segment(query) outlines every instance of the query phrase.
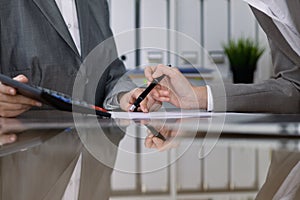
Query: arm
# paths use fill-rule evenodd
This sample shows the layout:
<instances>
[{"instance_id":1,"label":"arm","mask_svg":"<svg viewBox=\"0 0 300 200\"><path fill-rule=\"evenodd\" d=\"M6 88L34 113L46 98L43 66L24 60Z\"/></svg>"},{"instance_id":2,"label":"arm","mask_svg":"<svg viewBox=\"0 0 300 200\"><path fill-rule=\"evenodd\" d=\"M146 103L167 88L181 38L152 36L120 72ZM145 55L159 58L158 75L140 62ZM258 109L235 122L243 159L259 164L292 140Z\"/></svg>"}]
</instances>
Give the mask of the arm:
<instances>
[{"instance_id":1,"label":"arm","mask_svg":"<svg viewBox=\"0 0 300 200\"><path fill-rule=\"evenodd\" d=\"M261 112L284 113L300 113L300 68L286 55L280 49L271 39L269 42L271 47L275 76L274 78L268 80L258 84L229 84L225 85L226 95L220 95L219 90L220 85L211 85L214 107L214 111L227 111L250 112ZM226 103L226 109L222 104Z\"/></svg>"}]
</instances>

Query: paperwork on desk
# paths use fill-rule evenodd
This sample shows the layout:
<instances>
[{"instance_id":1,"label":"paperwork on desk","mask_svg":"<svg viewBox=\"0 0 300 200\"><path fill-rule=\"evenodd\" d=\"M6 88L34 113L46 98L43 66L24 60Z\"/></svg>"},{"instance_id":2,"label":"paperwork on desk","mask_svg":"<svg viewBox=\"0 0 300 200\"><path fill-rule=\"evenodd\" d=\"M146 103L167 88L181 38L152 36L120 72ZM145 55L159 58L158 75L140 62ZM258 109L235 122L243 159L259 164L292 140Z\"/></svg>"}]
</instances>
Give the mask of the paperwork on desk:
<instances>
[{"instance_id":1,"label":"paperwork on desk","mask_svg":"<svg viewBox=\"0 0 300 200\"><path fill-rule=\"evenodd\" d=\"M145 113L141 112L111 112L112 116L111 117L115 119L167 119L175 119L182 118L201 117L211 117L212 115L212 113L204 111L194 110L185 110L183 111L161 111Z\"/></svg>"},{"instance_id":2,"label":"paperwork on desk","mask_svg":"<svg viewBox=\"0 0 300 200\"><path fill-rule=\"evenodd\" d=\"M111 113L111 117L115 119L168 119L189 118L207 118L216 117L233 116L237 116L240 118L243 116L247 116L248 120L250 116L256 118L261 115L257 113L256 114L242 113L236 113L216 112L208 112L204 110L188 110L180 109L174 108L176 109L169 109L146 113L140 112L109 112Z\"/></svg>"}]
</instances>

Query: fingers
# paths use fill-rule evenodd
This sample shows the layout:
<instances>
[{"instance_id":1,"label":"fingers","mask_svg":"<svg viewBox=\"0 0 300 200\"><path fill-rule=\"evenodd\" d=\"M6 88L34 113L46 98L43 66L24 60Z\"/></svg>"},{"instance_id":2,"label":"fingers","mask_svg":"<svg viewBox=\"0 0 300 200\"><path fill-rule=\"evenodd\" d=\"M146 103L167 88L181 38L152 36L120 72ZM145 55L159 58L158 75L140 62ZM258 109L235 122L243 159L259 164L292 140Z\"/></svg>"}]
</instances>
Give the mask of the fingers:
<instances>
[{"instance_id":1,"label":"fingers","mask_svg":"<svg viewBox=\"0 0 300 200\"><path fill-rule=\"evenodd\" d=\"M140 108L139 106L138 111L141 111L146 113L149 112L148 108L147 104L148 106L148 103L149 97L146 97L140 104ZM134 91L131 97L130 104L133 104L135 101L143 91L144 90L139 88L135 90Z\"/></svg>"},{"instance_id":2,"label":"fingers","mask_svg":"<svg viewBox=\"0 0 300 200\"><path fill-rule=\"evenodd\" d=\"M0 93L8 94L10 95L14 95L16 94L16 90L12 87L8 86L5 85L0 82ZM24 83L28 82L27 76L26 78L24 75L19 75L13 78L13 79L18 81Z\"/></svg>"},{"instance_id":3,"label":"fingers","mask_svg":"<svg viewBox=\"0 0 300 200\"><path fill-rule=\"evenodd\" d=\"M146 138L144 144L146 148L155 148L156 147L154 143L153 144L153 139L154 135L153 134L149 134Z\"/></svg>"},{"instance_id":4,"label":"fingers","mask_svg":"<svg viewBox=\"0 0 300 200\"><path fill-rule=\"evenodd\" d=\"M28 110L33 106L38 106L39 108L42 104L41 103L23 96L19 95L17 95L13 96L0 93L0 116L3 117L14 117L19 115L24 112Z\"/></svg>"},{"instance_id":5,"label":"fingers","mask_svg":"<svg viewBox=\"0 0 300 200\"><path fill-rule=\"evenodd\" d=\"M160 109L162 105L162 101L157 101L157 100L153 98L151 93L156 90L152 90L148 96L140 103L140 108L139 106L140 111L144 112L155 111ZM137 96L136 98L138 98Z\"/></svg>"},{"instance_id":6,"label":"fingers","mask_svg":"<svg viewBox=\"0 0 300 200\"><path fill-rule=\"evenodd\" d=\"M0 93L0 102L5 103L16 104L20 104L34 106L41 106L41 103L37 101L26 97L21 95L13 95L15 96L3 94Z\"/></svg>"},{"instance_id":7,"label":"fingers","mask_svg":"<svg viewBox=\"0 0 300 200\"><path fill-rule=\"evenodd\" d=\"M137 107L137 111L141 111L146 113L150 111L158 110L161 106L162 105L162 101L158 101L157 99L169 100L168 99L168 91L164 90L160 91L156 91L154 88L147 96L147 97L142 100L144 101L141 101L138 108ZM136 99L138 99L139 96L144 90L145 89L137 88L130 92L123 94L121 98L120 99L120 107L124 110L129 111L130 107L135 103ZM165 98L161 97L164 96ZM153 96L152 94L153 92ZM155 95L155 99L154 97Z\"/></svg>"},{"instance_id":8,"label":"fingers","mask_svg":"<svg viewBox=\"0 0 300 200\"><path fill-rule=\"evenodd\" d=\"M152 77L156 78L164 74L165 75L172 78L172 77L175 78L178 76L179 70L175 67L171 67L163 65L159 65L154 69L156 70L151 69L153 70Z\"/></svg>"},{"instance_id":9,"label":"fingers","mask_svg":"<svg viewBox=\"0 0 300 200\"><path fill-rule=\"evenodd\" d=\"M147 66L144 71L144 74L148 81L152 82L153 80L153 79L152 75L156 67L157 66Z\"/></svg>"},{"instance_id":10,"label":"fingers","mask_svg":"<svg viewBox=\"0 0 300 200\"><path fill-rule=\"evenodd\" d=\"M148 110L152 111L150 112L157 111L162 107L162 102L155 101L155 103L151 105L150 109Z\"/></svg>"},{"instance_id":11,"label":"fingers","mask_svg":"<svg viewBox=\"0 0 300 200\"><path fill-rule=\"evenodd\" d=\"M17 91L13 88L3 84L0 84L0 116L3 117L14 117L28 110L33 106L38 106L39 108L42 104L41 103L37 101L18 94L17 95ZM23 75L18 75L13 79L23 83L24 83L28 82L28 78Z\"/></svg>"},{"instance_id":12,"label":"fingers","mask_svg":"<svg viewBox=\"0 0 300 200\"><path fill-rule=\"evenodd\" d=\"M0 93L5 94L11 95L15 95L16 94L16 90L13 88L5 85L0 82Z\"/></svg>"},{"instance_id":13,"label":"fingers","mask_svg":"<svg viewBox=\"0 0 300 200\"><path fill-rule=\"evenodd\" d=\"M149 112L148 105L149 98L145 98L140 104L140 107L139 107L142 112L148 113Z\"/></svg>"},{"instance_id":14,"label":"fingers","mask_svg":"<svg viewBox=\"0 0 300 200\"><path fill-rule=\"evenodd\" d=\"M156 137L152 134L149 134L146 138L144 144L146 148L153 149L158 149L159 151L163 151L168 149L169 142L166 142L161 139Z\"/></svg>"},{"instance_id":15,"label":"fingers","mask_svg":"<svg viewBox=\"0 0 300 200\"><path fill-rule=\"evenodd\" d=\"M0 135L0 145L2 145L12 143L16 141L17 137L15 134L9 134L5 135Z\"/></svg>"},{"instance_id":16,"label":"fingers","mask_svg":"<svg viewBox=\"0 0 300 200\"><path fill-rule=\"evenodd\" d=\"M28 82L28 78L25 76L21 74L22 75L19 75L13 78L13 79L23 83L27 83Z\"/></svg>"},{"instance_id":17,"label":"fingers","mask_svg":"<svg viewBox=\"0 0 300 200\"><path fill-rule=\"evenodd\" d=\"M28 105L17 104L13 104L0 102L0 116L3 117L13 117L17 116L26 111L30 109L32 107Z\"/></svg>"},{"instance_id":18,"label":"fingers","mask_svg":"<svg viewBox=\"0 0 300 200\"><path fill-rule=\"evenodd\" d=\"M159 85L151 92L151 96L155 101L164 102L169 102L170 100L170 91L163 87L159 87L161 86Z\"/></svg>"},{"instance_id":19,"label":"fingers","mask_svg":"<svg viewBox=\"0 0 300 200\"><path fill-rule=\"evenodd\" d=\"M146 67L144 71L145 76L149 82L153 81L153 78L155 78L159 77L164 74L168 76L173 76L174 74L174 70L177 68L171 68L167 66L161 64L157 66L150 66Z\"/></svg>"}]
</instances>

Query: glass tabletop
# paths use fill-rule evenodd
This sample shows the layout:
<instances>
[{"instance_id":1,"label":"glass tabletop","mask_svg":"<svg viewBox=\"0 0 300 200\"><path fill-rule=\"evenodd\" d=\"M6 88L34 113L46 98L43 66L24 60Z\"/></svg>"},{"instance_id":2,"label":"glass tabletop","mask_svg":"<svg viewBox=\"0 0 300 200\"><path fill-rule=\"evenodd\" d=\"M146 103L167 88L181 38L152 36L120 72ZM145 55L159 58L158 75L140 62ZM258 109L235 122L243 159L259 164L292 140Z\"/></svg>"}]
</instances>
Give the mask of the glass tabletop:
<instances>
[{"instance_id":1,"label":"glass tabletop","mask_svg":"<svg viewBox=\"0 0 300 200\"><path fill-rule=\"evenodd\" d=\"M16 134L17 142L10 144L2 144L0 151L2 198L7 199L82 199L256 199L267 199L288 197L299 197L299 182L297 178L300 171L299 160L300 156L299 115L240 114L234 113L213 114L207 117L196 117L160 119L117 119L98 118L94 116L79 115L58 111L31 111L17 118L0 118L0 137L10 134Z\"/></svg>"}]
</instances>

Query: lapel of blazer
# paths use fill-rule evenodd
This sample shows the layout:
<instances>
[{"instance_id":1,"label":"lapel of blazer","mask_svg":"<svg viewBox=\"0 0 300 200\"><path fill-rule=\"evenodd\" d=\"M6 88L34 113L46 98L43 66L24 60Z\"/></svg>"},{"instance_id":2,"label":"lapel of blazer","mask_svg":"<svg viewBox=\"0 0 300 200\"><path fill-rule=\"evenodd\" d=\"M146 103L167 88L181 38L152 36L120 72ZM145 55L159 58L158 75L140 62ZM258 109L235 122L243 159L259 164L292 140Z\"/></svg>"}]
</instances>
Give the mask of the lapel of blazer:
<instances>
[{"instance_id":1,"label":"lapel of blazer","mask_svg":"<svg viewBox=\"0 0 300 200\"><path fill-rule=\"evenodd\" d=\"M67 28L63 18L54 0L33 0L34 3L38 6L40 10L46 18L55 29L58 33L65 41L75 53L76 55L80 57L79 52L78 52L75 44Z\"/></svg>"},{"instance_id":2,"label":"lapel of blazer","mask_svg":"<svg viewBox=\"0 0 300 200\"><path fill-rule=\"evenodd\" d=\"M286 1L287 5L289 10L294 23L298 32L300 33L300 17L299 13L300 7L300 1L298 0L288 0L290 1Z\"/></svg>"},{"instance_id":3,"label":"lapel of blazer","mask_svg":"<svg viewBox=\"0 0 300 200\"><path fill-rule=\"evenodd\" d=\"M278 47L282 50L282 52L296 64L299 66L300 66L300 57L290 46L283 36L280 31L275 24L274 24L272 19L260 11L255 8L251 7L252 10L257 19L261 25L261 26L267 35L272 41L276 43ZM296 0L291 0L294 1Z\"/></svg>"}]
</instances>

